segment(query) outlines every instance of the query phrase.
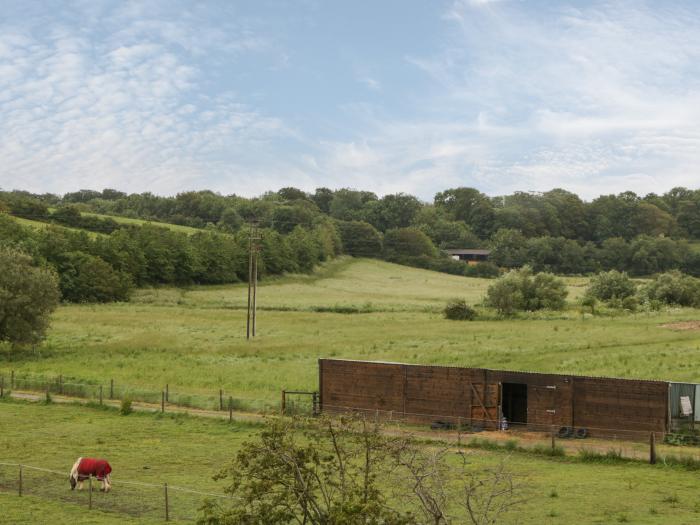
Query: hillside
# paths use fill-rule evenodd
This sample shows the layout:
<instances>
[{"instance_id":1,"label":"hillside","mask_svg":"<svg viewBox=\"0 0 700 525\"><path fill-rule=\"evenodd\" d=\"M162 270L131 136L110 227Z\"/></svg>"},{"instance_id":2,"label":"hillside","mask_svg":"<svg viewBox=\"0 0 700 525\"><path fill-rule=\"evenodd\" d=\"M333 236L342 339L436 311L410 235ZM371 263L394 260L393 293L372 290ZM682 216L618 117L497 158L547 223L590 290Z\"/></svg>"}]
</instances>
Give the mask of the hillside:
<instances>
[{"instance_id":1,"label":"hillside","mask_svg":"<svg viewBox=\"0 0 700 525\"><path fill-rule=\"evenodd\" d=\"M263 283L259 289L258 336L250 342L245 339L247 287L243 284L207 287L139 289L133 303L63 305L55 312L47 342L30 355L2 355L3 369L102 381L107 377L119 383L158 392L166 382L182 392L210 394L220 388L254 404L276 402L281 388L316 388L318 357L336 357L613 376L698 381L698 333L691 330L677 331L661 326L667 323L698 318L697 309L670 308L654 313L583 317L576 308L564 312L527 314L517 319L456 322L443 319L439 311L445 299L460 295L475 303L485 290L489 281L451 276L372 260L340 259L311 276L290 276ZM345 314L332 312L339 305L362 307L372 304L371 313ZM581 291L582 280L569 281L573 296Z\"/></svg>"}]
</instances>

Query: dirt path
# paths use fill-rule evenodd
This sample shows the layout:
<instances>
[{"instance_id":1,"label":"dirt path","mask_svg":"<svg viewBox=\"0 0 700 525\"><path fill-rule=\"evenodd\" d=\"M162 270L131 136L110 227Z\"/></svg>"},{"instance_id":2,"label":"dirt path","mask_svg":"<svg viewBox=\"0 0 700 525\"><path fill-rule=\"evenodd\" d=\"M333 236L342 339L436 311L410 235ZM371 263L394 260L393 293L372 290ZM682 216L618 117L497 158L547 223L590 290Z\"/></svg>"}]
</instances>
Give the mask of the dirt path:
<instances>
[{"instance_id":1,"label":"dirt path","mask_svg":"<svg viewBox=\"0 0 700 525\"><path fill-rule=\"evenodd\" d=\"M407 432L420 439L435 442L466 443L475 437L486 441L503 443L513 441L522 448L532 448L538 446L551 447L551 436L542 432L514 431L484 431L477 433L458 433L454 431L443 431L425 430L415 425L400 426L396 425L387 425L386 434L398 436ZM644 460L649 458L649 445L645 443L622 440L587 438L582 440L574 439L556 439L556 445L563 448L567 456L576 456L583 449L604 454L612 450L620 452L623 457ZM229 411L216 411L165 404L165 413L187 414L191 416L225 420L229 418ZM700 460L700 447L675 447L659 443L656 447L659 457L666 454L694 458ZM29 401L40 402L46 398L43 392L13 390L10 394L12 398ZM269 416L233 411L233 421L244 422L262 422ZM52 394L51 398L54 403L86 405L92 401L81 398ZM161 405L134 401L131 409L140 412L156 413L161 411ZM103 400L104 405L116 408L120 408L121 400ZM476 453L479 449L469 449Z\"/></svg>"}]
</instances>

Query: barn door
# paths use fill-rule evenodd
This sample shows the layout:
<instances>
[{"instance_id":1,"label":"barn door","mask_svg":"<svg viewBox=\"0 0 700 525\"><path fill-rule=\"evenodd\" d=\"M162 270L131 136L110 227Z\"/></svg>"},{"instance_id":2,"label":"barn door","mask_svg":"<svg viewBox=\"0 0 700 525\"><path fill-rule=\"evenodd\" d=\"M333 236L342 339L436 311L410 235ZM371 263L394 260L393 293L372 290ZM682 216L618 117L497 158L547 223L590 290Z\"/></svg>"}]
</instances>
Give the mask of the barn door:
<instances>
[{"instance_id":1,"label":"barn door","mask_svg":"<svg viewBox=\"0 0 700 525\"><path fill-rule=\"evenodd\" d=\"M528 426L533 430L538 430L547 431L558 422L557 405L558 390L557 385L538 385L533 387L533 402L528 402Z\"/></svg>"},{"instance_id":2,"label":"barn door","mask_svg":"<svg viewBox=\"0 0 700 525\"><path fill-rule=\"evenodd\" d=\"M484 428L495 429L499 428L500 400L500 392L501 388L500 383L470 383L471 403L470 411L472 424L481 426Z\"/></svg>"}]
</instances>

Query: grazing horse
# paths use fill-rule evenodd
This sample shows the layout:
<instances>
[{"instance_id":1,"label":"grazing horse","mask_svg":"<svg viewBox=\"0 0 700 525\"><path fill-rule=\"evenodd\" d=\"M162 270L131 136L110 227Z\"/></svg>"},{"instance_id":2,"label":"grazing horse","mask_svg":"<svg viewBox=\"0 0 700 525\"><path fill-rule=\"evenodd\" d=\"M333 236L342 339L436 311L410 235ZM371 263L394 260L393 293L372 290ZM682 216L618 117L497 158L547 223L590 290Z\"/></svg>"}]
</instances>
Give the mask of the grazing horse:
<instances>
[{"instance_id":1,"label":"grazing horse","mask_svg":"<svg viewBox=\"0 0 700 525\"><path fill-rule=\"evenodd\" d=\"M69 479L72 491L78 484L78 489L82 490L84 481L92 476L102 483L100 491L108 492L111 488L111 481L110 474L112 469L109 463L105 459L85 458L79 457L74 464L71 470Z\"/></svg>"}]
</instances>

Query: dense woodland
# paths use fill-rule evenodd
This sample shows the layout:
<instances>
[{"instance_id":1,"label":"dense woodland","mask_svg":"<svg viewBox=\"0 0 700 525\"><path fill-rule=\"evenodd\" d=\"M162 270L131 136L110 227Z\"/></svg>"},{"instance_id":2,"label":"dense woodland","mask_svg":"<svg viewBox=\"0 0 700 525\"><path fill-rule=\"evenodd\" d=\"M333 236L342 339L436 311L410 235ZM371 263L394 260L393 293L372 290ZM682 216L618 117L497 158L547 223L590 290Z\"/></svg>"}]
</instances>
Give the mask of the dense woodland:
<instances>
[{"instance_id":1,"label":"dense woodland","mask_svg":"<svg viewBox=\"0 0 700 525\"><path fill-rule=\"evenodd\" d=\"M700 239L700 190L676 188L664 194L640 197L631 192L602 196L588 203L566 190L489 197L473 188L452 188L436 194L432 204L402 193L380 197L367 191L319 189L310 194L291 187L250 199L233 195L225 196L209 191L185 192L169 198L146 193L129 195L109 188L102 191L83 190L61 196L14 191L0 194L0 244L19 248L40 264L51 266L58 274L64 301L103 301L127 299L134 285L231 283L247 278L249 224L255 223L261 231L261 277L290 272L308 272L320 262L341 254L381 258L400 263L461 275L497 276L500 268L517 268L528 264L535 272L546 271L563 274L587 274L614 269L636 275L649 275L674 269L700 276L700 254L689 241ZM491 262L471 267L445 257L444 248L492 248ZM110 218L91 216L88 212L155 221L143 226L123 224ZM42 230L22 226L7 215L53 224ZM201 229L191 236L157 225L159 221Z\"/></svg>"}]
</instances>

